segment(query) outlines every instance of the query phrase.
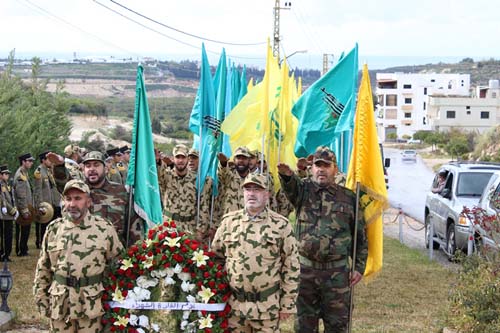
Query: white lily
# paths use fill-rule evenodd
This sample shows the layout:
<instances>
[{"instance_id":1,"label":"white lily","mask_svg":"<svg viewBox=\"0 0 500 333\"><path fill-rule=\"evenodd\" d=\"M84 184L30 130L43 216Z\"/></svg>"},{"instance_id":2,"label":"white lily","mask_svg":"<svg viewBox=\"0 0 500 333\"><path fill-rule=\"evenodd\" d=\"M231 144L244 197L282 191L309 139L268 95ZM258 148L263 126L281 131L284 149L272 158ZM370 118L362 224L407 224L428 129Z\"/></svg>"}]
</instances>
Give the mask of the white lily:
<instances>
[{"instance_id":1,"label":"white lily","mask_svg":"<svg viewBox=\"0 0 500 333\"><path fill-rule=\"evenodd\" d=\"M167 246L172 247L180 247L179 240L182 238L180 237L171 238L169 237L165 237L164 242Z\"/></svg>"},{"instance_id":2,"label":"white lily","mask_svg":"<svg viewBox=\"0 0 500 333\"><path fill-rule=\"evenodd\" d=\"M180 264L176 264L175 268L174 269L174 273L179 274L181 273L183 268Z\"/></svg>"},{"instance_id":3,"label":"white lily","mask_svg":"<svg viewBox=\"0 0 500 333\"><path fill-rule=\"evenodd\" d=\"M189 294L186 298L187 302L190 303L196 303L196 300L194 296L190 295Z\"/></svg>"},{"instance_id":4,"label":"white lily","mask_svg":"<svg viewBox=\"0 0 500 333\"><path fill-rule=\"evenodd\" d=\"M150 239L147 239L144 241L147 247L151 247L151 245L152 245L154 241Z\"/></svg>"},{"instance_id":5,"label":"white lily","mask_svg":"<svg viewBox=\"0 0 500 333\"><path fill-rule=\"evenodd\" d=\"M124 325L122 326L127 326L128 322L129 322L128 318L120 316L117 316L116 321L114 323L115 326L119 326Z\"/></svg>"},{"instance_id":6,"label":"white lily","mask_svg":"<svg viewBox=\"0 0 500 333\"><path fill-rule=\"evenodd\" d=\"M147 269L153 266L153 258L155 257L151 256L146 256L146 259L143 264L143 267Z\"/></svg>"},{"instance_id":7,"label":"white lily","mask_svg":"<svg viewBox=\"0 0 500 333\"><path fill-rule=\"evenodd\" d=\"M163 283L165 286L168 285L172 285L176 283L174 279L171 278L173 277L168 276L164 279Z\"/></svg>"},{"instance_id":8,"label":"white lily","mask_svg":"<svg viewBox=\"0 0 500 333\"><path fill-rule=\"evenodd\" d=\"M199 267L203 265L206 265L207 262L206 261L210 258L206 255L205 255L203 250L202 249L198 249L200 250L193 252L193 256L192 259L195 263L196 261L196 266Z\"/></svg>"},{"instance_id":9,"label":"white lily","mask_svg":"<svg viewBox=\"0 0 500 333\"><path fill-rule=\"evenodd\" d=\"M160 326L157 324L153 323L152 325L151 323L151 327L155 332L159 332L160 330Z\"/></svg>"},{"instance_id":10,"label":"white lily","mask_svg":"<svg viewBox=\"0 0 500 333\"><path fill-rule=\"evenodd\" d=\"M205 288L207 287L202 286L202 290L197 293L200 298L201 298L204 303L208 303L209 299L213 296L215 295L211 290L210 288Z\"/></svg>"},{"instance_id":11,"label":"white lily","mask_svg":"<svg viewBox=\"0 0 500 333\"><path fill-rule=\"evenodd\" d=\"M128 292L127 297L127 299L138 301L149 300L151 295L151 293L149 290L141 288L137 286L132 289L134 290Z\"/></svg>"},{"instance_id":12,"label":"white lily","mask_svg":"<svg viewBox=\"0 0 500 333\"><path fill-rule=\"evenodd\" d=\"M133 326L137 326L138 321L138 317L134 314L131 314L129 319L129 323Z\"/></svg>"},{"instance_id":13,"label":"white lily","mask_svg":"<svg viewBox=\"0 0 500 333\"><path fill-rule=\"evenodd\" d=\"M158 279L154 278L152 279L148 279L148 278L144 276L140 276L136 281L137 286L144 289L148 289L148 288L156 286L158 283Z\"/></svg>"},{"instance_id":14,"label":"white lily","mask_svg":"<svg viewBox=\"0 0 500 333\"><path fill-rule=\"evenodd\" d=\"M210 315L205 316L207 317L203 317L199 319L200 324L199 327L201 329L208 328L212 328L212 317L211 319Z\"/></svg>"},{"instance_id":15,"label":"white lily","mask_svg":"<svg viewBox=\"0 0 500 333\"><path fill-rule=\"evenodd\" d=\"M155 270L151 272L151 277L156 278L162 278L167 275L167 270L165 269L161 270Z\"/></svg>"},{"instance_id":16,"label":"white lily","mask_svg":"<svg viewBox=\"0 0 500 333\"><path fill-rule=\"evenodd\" d=\"M180 329L184 331L186 328L188 324L188 321L184 320L181 322L180 328L182 328Z\"/></svg>"},{"instance_id":17,"label":"white lily","mask_svg":"<svg viewBox=\"0 0 500 333\"><path fill-rule=\"evenodd\" d=\"M112 299L113 301L122 303L125 299L123 296L121 291L117 285L114 292L112 295Z\"/></svg>"},{"instance_id":18,"label":"white lily","mask_svg":"<svg viewBox=\"0 0 500 333\"><path fill-rule=\"evenodd\" d=\"M194 284L192 284L187 281L183 281L181 285L181 289L185 292L189 292L193 290L194 289L196 285Z\"/></svg>"},{"instance_id":19,"label":"white lily","mask_svg":"<svg viewBox=\"0 0 500 333\"><path fill-rule=\"evenodd\" d=\"M179 279L183 281L187 281L191 280L191 274L186 272L180 272L182 273L178 273L178 275Z\"/></svg>"},{"instance_id":20,"label":"white lily","mask_svg":"<svg viewBox=\"0 0 500 333\"><path fill-rule=\"evenodd\" d=\"M137 328L137 332L140 333L147 333L141 328Z\"/></svg>"},{"instance_id":21,"label":"white lily","mask_svg":"<svg viewBox=\"0 0 500 333\"><path fill-rule=\"evenodd\" d=\"M189 317L191 313L191 311L183 311L183 316L181 317L185 320L187 320Z\"/></svg>"},{"instance_id":22,"label":"white lily","mask_svg":"<svg viewBox=\"0 0 500 333\"><path fill-rule=\"evenodd\" d=\"M143 327L148 328L149 326L149 318L147 316L143 315L142 315L140 316L139 317L139 325Z\"/></svg>"},{"instance_id":23,"label":"white lily","mask_svg":"<svg viewBox=\"0 0 500 333\"><path fill-rule=\"evenodd\" d=\"M119 268L125 271L128 269L133 267L132 259L123 259L121 263L122 263L121 267Z\"/></svg>"}]
</instances>

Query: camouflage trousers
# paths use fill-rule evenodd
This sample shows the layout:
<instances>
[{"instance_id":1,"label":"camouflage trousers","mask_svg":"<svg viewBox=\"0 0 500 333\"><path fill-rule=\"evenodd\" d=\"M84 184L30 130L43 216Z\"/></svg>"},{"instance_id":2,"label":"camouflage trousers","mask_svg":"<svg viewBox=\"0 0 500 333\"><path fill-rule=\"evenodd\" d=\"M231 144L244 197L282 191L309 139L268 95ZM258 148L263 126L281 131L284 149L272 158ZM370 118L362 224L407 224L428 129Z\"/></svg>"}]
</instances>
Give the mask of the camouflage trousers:
<instances>
[{"instance_id":1,"label":"camouflage trousers","mask_svg":"<svg viewBox=\"0 0 500 333\"><path fill-rule=\"evenodd\" d=\"M258 320L250 320L238 315L238 311L234 311L231 315L228 320L229 327L232 333L238 333L275 333L279 332L279 318L274 319Z\"/></svg>"},{"instance_id":2,"label":"camouflage trousers","mask_svg":"<svg viewBox=\"0 0 500 333\"><path fill-rule=\"evenodd\" d=\"M89 333L99 333L103 331L101 321L101 317L91 319L87 318L83 318L76 320L71 320L67 322L59 320L50 320L50 332L53 333Z\"/></svg>"},{"instance_id":3,"label":"camouflage trousers","mask_svg":"<svg viewBox=\"0 0 500 333\"><path fill-rule=\"evenodd\" d=\"M319 318L323 319L325 332L347 332L347 328L349 317L349 303L350 299L349 276L349 268L346 266L323 270L315 269L301 265L299 292L297 303L298 327L296 327L296 332L303 333L314 333L318 332Z\"/></svg>"}]
</instances>

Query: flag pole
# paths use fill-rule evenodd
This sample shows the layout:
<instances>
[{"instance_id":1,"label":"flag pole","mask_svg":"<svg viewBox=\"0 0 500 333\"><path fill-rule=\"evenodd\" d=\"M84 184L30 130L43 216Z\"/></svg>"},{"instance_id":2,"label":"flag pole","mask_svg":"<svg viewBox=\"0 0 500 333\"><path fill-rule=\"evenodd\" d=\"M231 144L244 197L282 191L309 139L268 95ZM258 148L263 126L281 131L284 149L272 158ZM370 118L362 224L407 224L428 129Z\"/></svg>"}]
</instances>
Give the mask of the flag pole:
<instances>
[{"instance_id":1,"label":"flag pole","mask_svg":"<svg viewBox=\"0 0 500 333\"><path fill-rule=\"evenodd\" d=\"M352 254L352 265L350 277L351 278L354 274L355 270L357 243L358 224L359 212L360 190L360 185L359 180L356 184L356 204L355 213L354 230L354 234ZM350 286L349 315L348 332L351 333L352 325L353 298L354 294L354 286ZM350 284L350 278L349 283Z\"/></svg>"}]
</instances>

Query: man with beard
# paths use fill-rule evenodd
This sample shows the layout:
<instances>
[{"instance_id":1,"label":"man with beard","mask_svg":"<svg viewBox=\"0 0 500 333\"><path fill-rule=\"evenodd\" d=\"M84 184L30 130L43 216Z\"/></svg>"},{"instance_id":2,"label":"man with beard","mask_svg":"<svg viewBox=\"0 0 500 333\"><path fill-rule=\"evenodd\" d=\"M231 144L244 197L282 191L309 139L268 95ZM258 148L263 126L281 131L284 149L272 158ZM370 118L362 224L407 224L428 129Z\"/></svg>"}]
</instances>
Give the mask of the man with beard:
<instances>
[{"instance_id":1,"label":"man with beard","mask_svg":"<svg viewBox=\"0 0 500 333\"><path fill-rule=\"evenodd\" d=\"M199 153L197 149L191 148L188 153L188 162L187 166L189 170L195 173L199 172L198 171L199 163Z\"/></svg>"},{"instance_id":2,"label":"man with beard","mask_svg":"<svg viewBox=\"0 0 500 333\"><path fill-rule=\"evenodd\" d=\"M104 312L101 299L103 290L102 283L106 269L114 258L122 251L123 247L112 224L104 219L89 212L92 202L90 195L90 188L82 180L70 180L65 186L63 191L64 203L63 217L55 220L48 226L37 265L33 290L36 304L41 315L50 318L50 332L93 332L97 333L102 331L101 317Z\"/></svg>"},{"instance_id":3,"label":"man with beard","mask_svg":"<svg viewBox=\"0 0 500 333\"><path fill-rule=\"evenodd\" d=\"M174 147L173 152L173 170L167 167L160 170L160 187L164 196L163 198L164 216L177 222L177 228L182 231L188 232L193 234L197 240L202 241L205 239L208 230L209 218L210 197L212 188L212 183L207 176L200 198L200 206L198 212L198 207L197 174L191 171L187 168L188 162L188 149L185 145L179 144Z\"/></svg>"},{"instance_id":4,"label":"man with beard","mask_svg":"<svg viewBox=\"0 0 500 333\"><path fill-rule=\"evenodd\" d=\"M295 235L299 244L299 258L301 269L298 300L297 302L298 328L297 332L304 333L318 332L319 318L323 320L325 332L346 332L349 319L351 287L359 282L365 269L368 247L365 231L365 221L360 207L358 221L355 220L356 196L351 190L335 183L335 176L337 172L336 156L328 147L318 147L312 158L311 177L301 178L294 174L290 167L282 162L278 164L281 184L284 191L296 210L297 221L295 228ZM354 231L355 223L358 223L356 261L352 264ZM351 263L355 269L351 275Z\"/></svg>"},{"instance_id":5,"label":"man with beard","mask_svg":"<svg viewBox=\"0 0 500 333\"><path fill-rule=\"evenodd\" d=\"M127 246L143 238L143 221L132 208L130 220L128 217L129 211L129 195L123 185L110 182L105 175L105 163L103 154L97 151L93 151L88 153L83 161L84 168L83 170L85 182L90 188L90 193L93 203L91 209L91 213L99 216L111 222L114 226L123 244ZM48 153L47 156L54 164L54 175L59 188L63 187L71 179L67 169L66 169L61 156L53 153ZM130 227L127 226L130 221Z\"/></svg>"}]
</instances>

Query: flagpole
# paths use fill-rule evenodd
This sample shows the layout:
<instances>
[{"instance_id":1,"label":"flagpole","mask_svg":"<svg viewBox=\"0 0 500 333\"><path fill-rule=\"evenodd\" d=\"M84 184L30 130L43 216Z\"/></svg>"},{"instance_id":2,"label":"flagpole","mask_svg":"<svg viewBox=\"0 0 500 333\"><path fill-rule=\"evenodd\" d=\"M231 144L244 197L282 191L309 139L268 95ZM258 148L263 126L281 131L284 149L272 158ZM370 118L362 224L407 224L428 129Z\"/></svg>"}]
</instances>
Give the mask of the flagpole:
<instances>
[{"instance_id":1,"label":"flagpole","mask_svg":"<svg viewBox=\"0 0 500 333\"><path fill-rule=\"evenodd\" d=\"M354 274L355 270L357 244L358 222L359 212L360 190L360 185L359 180L356 184L356 204L355 213L354 230L354 234L352 258L352 265L350 277L351 278ZM350 292L349 311L349 315L348 332L351 333L352 325L353 298L354 290L354 286L350 286ZM348 283L350 284L350 279L349 279Z\"/></svg>"},{"instance_id":2,"label":"flagpole","mask_svg":"<svg viewBox=\"0 0 500 333\"><path fill-rule=\"evenodd\" d=\"M203 157L202 140L202 135L203 123L202 114L203 114L201 111L200 115L199 124L199 141L198 145L199 151L199 160L197 172L196 182L196 186L195 186L197 194L197 210L196 225L198 231L199 225L200 214L201 196L201 190L200 192L201 184L201 174L200 161L201 163Z\"/></svg>"}]
</instances>

